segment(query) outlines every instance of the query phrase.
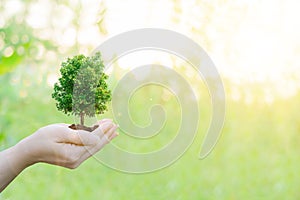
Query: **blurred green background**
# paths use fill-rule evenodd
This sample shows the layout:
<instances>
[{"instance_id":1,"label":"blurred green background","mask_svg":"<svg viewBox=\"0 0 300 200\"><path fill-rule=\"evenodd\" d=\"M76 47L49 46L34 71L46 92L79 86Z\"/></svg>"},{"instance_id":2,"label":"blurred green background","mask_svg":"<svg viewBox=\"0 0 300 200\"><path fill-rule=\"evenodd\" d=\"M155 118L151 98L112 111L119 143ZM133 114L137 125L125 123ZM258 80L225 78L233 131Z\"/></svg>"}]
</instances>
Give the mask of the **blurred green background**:
<instances>
[{"instance_id":1,"label":"blurred green background","mask_svg":"<svg viewBox=\"0 0 300 200\"><path fill-rule=\"evenodd\" d=\"M300 193L300 145L300 116L299 112L300 92L300 76L299 65L300 45L299 5L298 1L234 1L218 0L212 1L198 0L194 1L172 0L160 1L156 0L130 1L113 0L109 1L89 0L62 1L38 0L1 0L0 13L0 150L6 149L45 125L59 122L72 123L75 118L66 116L56 110L55 103L51 98L53 84L59 76L60 63L65 59L79 53L88 54L106 39L124 31L144 27L159 27L179 31L199 43L210 55L220 72L226 89L226 119L220 140L211 154L203 160L198 159L199 151L210 121L211 109L209 94L205 85L190 67L171 59L172 68L183 75L193 87L199 100L200 116L199 130L194 142L185 154L171 166L153 173L137 175L123 173L110 169L91 158L74 171L44 164L38 164L27 169L0 195L0 199L189 199L300 199ZM147 140L132 139L121 132L114 143L134 152L146 152L160 148L176 135L180 113L176 99L172 94L156 86L141 88L133 97L129 106L132 118L137 124L144 125L150 121L147 117L149 107L155 103L163 105L168 115L168 121L160 136ZM129 69L130 64L139 58L133 56L133 60L115 63L110 75L110 83L112 87ZM112 117L111 110L99 118ZM145 56L139 59L149 61Z\"/></svg>"}]
</instances>

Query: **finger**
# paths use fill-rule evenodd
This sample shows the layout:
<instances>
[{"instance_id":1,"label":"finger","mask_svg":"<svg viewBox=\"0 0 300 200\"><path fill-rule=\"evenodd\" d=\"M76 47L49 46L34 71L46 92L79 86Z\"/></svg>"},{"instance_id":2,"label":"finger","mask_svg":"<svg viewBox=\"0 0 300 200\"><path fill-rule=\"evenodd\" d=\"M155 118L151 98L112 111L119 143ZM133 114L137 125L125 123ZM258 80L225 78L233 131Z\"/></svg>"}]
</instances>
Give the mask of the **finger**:
<instances>
[{"instance_id":1,"label":"finger","mask_svg":"<svg viewBox=\"0 0 300 200\"><path fill-rule=\"evenodd\" d=\"M110 141L119 135L119 133L118 132L114 132L111 136L110 138L109 136L109 139Z\"/></svg>"},{"instance_id":2,"label":"finger","mask_svg":"<svg viewBox=\"0 0 300 200\"><path fill-rule=\"evenodd\" d=\"M109 130L107 134L104 134L101 140L92 148L90 148L82 153L80 158L78 162L81 163L85 161L87 159L95 154L99 151L108 143L114 138L118 136L119 134L115 131L118 127L119 126L114 126ZM110 137L107 136L110 135Z\"/></svg>"},{"instance_id":3,"label":"finger","mask_svg":"<svg viewBox=\"0 0 300 200\"><path fill-rule=\"evenodd\" d=\"M114 138L119 135L115 130L119 127L115 125L116 126L111 127L107 132L107 133L103 135L102 139L95 145L94 146L92 145L84 149L85 150L81 149L84 147L79 147L77 148L81 148L76 150L80 151L80 158L76 161L77 163L77 165L79 165L87 159L94 155L95 154L99 151L110 141ZM108 136L109 134L109 138Z\"/></svg>"},{"instance_id":4,"label":"finger","mask_svg":"<svg viewBox=\"0 0 300 200\"><path fill-rule=\"evenodd\" d=\"M95 145L87 150L88 151L83 152L83 153L80 158L80 162L83 162L84 161L95 154L103 148L109 141L105 133L104 135L100 141Z\"/></svg>"},{"instance_id":5,"label":"finger","mask_svg":"<svg viewBox=\"0 0 300 200\"><path fill-rule=\"evenodd\" d=\"M103 139L100 140L96 145L92 146L88 147L90 148L85 148L85 150L79 149L81 150L80 159L79 158L78 163L82 163L83 162L87 159L95 154L103 148L108 142L107 141L109 140L105 139L107 135L104 135ZM83 148L82 146L81 148Z\"/></svg>"},{"instance_id":6,"label":"finger","mask_svg":"<svg viewBox=\"0 0 300 200\"><path fill-rule=\"evenodd\" d=\"M106 134L108 131L108 138L116 129L114 125L113 125L111 121L107 121L102 124L95 130L92 132L93 134L83 130L73 130L68 128L66 132L61 134L62 138L62 140L58 142L61 143L65 143L72 144L80 146L84 146L95 145L95 136L102 138L104 134ZM110 129L115 128L112 130Z\"/></svg>"},{"instance_id":7,"label":"finger","mask_svg":"<svg viewBox=\"0 0 300 200\"><path fill-rule=\"evenodd\" d=\"M115 125L109 129L103 136L97 144L95 145L94 146L89 152L93 154L99 151L104 146L108 143L109 143L112 138L116 137L116 129L119 127Z\"/></svg>"},{"instance_id":8,"label":"finger","mask_svg":"<svg viewBox=\"0 0 300 200\"><path fill-rule=\"evenodd\" d=\"M61 133L63 134L61 134L62 140L58 142L61 143L66 143L73 144L81 146L83 146L83 143L80 137L79 136L77 131L74 131L70 129L67 129L67 131Z\"/></svg>"},{"instance_id":9,"label":"finger","mask_svg":"<svg viewBox=\"0 0 300 200\"><path fill-rule=\"evenodd\" d=\"M95 136L86 131L82 130L74 130L70 129L64 133L63 134L63 140L59 143L64 143L71 144L79 146L88 146L93 144L94 142L95 144Z\"/></svg>"},{"instance_id":10,"label":"finger","mask_svg":"<svg viewBox=\"0 0 300 200\"><path fill-rule=\"evenodd\" d=\"M118 127L119 126L115 125L105 134L105 139L109 142L114 134L116 130Z\"/></svg>"},{"instance_id":11,"label":"finger","mask_svg":"<svg viewBox=\"0 0 300 200\"><path fill-rule=\"evenodd\" d=\"M100 125L106 122L112 122L112 120L108 118L107 118L100 120L95 123L94 126L96 125Z\"/></svg>"},{"instance_id":12,"label":"finger","mask_svg":"<svg viewBox=\"0 0 300 200\"><path fill-rule=\"evenodd\" d=\"M94 143L94 145L90 145L87 152L86 152L81 156L83 161L93 155L101 149L108 143L109 143L111 139L112 139L118 135L118 133L116 133L116 129L119 127L116 125L111 124L107 125L106 123L107 126L103 128L105 131L102 135L101 140L99 137L99 142L95 143L97 144ZM109 128L106 128L107 127ZM109 130L106 130L107 129Z\"/></svg>"},{"instance_id":13,"label":"finger","mask_svg":"<svg viewBox=\"0 0 300 200\"><path fill-rule=\"evenodd\" d=\"M92 132L93 134L101 138L103 137L104 133L106 133L109 129L113 127L113 123L110 121L106 121L108 122L105 122L102 124Z\"/></svg>"}]
</instances>

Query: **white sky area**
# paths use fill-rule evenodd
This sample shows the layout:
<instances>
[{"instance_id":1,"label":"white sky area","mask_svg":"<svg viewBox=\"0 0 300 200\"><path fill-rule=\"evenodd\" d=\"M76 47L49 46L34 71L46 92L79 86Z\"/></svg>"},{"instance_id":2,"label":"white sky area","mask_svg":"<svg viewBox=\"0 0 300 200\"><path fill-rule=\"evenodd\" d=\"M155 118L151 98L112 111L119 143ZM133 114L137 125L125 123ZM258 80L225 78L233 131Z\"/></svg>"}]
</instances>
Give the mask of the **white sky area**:
<instances>
[{"instance_id":1,"label":"white sky area","mask_svg":"<svg viewBox=\"0 0 300 200\"><path fill-rule=\"evenodd\" d=\"M172 2L155 0L150 1L130 0L124 1L120 0L106 1L108 11L106 17L106 25L109 33L112 35L125 31L137 28L150 27L157 27L166 28L180 32L193 39L206 49L222 75L229 78L234 82L238 84L245 82L265 84L266 101L272 101L271 97L272 93L278 93L282 96L288 97L294 95L300 87L300 13L300 1L295 0L279 1L278 0L272 1L254 0L250 1L234 1L238 3L231 3L218 5L215 1L210 1L216 10L209 22L205 33L206 37L210 42L210 47L202 43L200 37L195 33L191 32L191 26L200 27L204 24L205 19L205 10L201 11L201 6L195 6L194 1L181 1L181 6L182 13L179 17L179 23L175 24L171 21L174 15ZM149 53L143 56L136 54L136 56L128 55L127 59L120 59L122 66L134 66L143 62L147 64L152 58L155 63L155 59ZM160 56L153 54L159 58L162 63L168 63L167 56L165 60Z\"/></svg>"},{"instance_id":2,"label":"white sky area","mask_svg":"<svg viewBox=\"0 0 300 200\"><path fill-rule=\"evenodd\" d=\"M230 17L224 19L220 19L223 15L212 17L215 18L209 26L211 35L207 33L208 39L212 40L212 46L208 51L209 55L213 58L219 70L226 75L235 74L255 74L258 76L279 76L283 73L289 72L298 74L299 64L298 58L300 55L300 1L244 1L239 4L247 6L247 12L242 14L241 19L234 19L232 22ZM129 30L146 27L158 27L171 29L185 34L191 38L196 34L190 32L188 24L195 25L202 23L197 21L195 15L197 11L193 6L193 1L181 1L183 16L179 25L172 23L172 11L173 5L171 1L167 1L153 0L149 1L131 0L113 0L106 2L107 9L106 20L106 27L110 36ZM223 27L228 27L224 31L218 30L218 26ZM229 35L231 27L234 27L234 33ZM223 10L217 7L221 12ZM204 50L207 47L203 46ZM240 16L233 16L238 18Z\"/></svg>"},{"instance_id":3,"label":"white sky area","mask_svg":"<svg viewBox=\"0 0 300 200\"><path fill-rule=\"evenodd\" d=\"M55 4L49 0L38 0L30 9L27 23L38 30L41 37L50 38L65 47L72 47L77 40L80 45L95 48L105 40L120 33L134 29L147 27L164 28L179 32L191 38L203 47L211 57L222 76L229 78L235 83L239 84L245 81L263 83L268 82L278 88L284 95L289 96L296 93L300 86L300 64L299 60L300 54L300 0L265 0L207 1L203 0L204 4L196 4L194 0L181 0L177 9L179 13L174 12L174 4L172 0L107 0L102 2L107 8L104 21L107 32L105 36L101 35L96 23L101 4L101 0L75 0L70 3L74 7L81 2L81 17L78 23L80 27L79 32L70 23L75 15L69 7ZM157 56L148 54L139 53L135 56L131 54L127 59L120 60L121 67L161 62L163 64L169 64L168 56ZM7 1L5 15L12 15L23 8L19 0ZM46 30L50 23L54 27L53 31ZM55 16L51 15L51 4L56 13ZM4 20L0 19L0 27Z\"/></svg>"}]
</instances>

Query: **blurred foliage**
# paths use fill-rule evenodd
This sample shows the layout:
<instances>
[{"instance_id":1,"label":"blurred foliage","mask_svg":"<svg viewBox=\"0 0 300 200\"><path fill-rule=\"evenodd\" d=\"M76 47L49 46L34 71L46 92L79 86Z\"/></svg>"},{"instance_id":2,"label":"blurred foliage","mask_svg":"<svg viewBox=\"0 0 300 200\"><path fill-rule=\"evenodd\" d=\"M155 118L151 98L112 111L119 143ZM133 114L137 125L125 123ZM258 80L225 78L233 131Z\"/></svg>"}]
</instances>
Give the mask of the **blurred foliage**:
<instances>
[{"instance_id":1,"label":"blurred foliage","mask_svg":"<svg viewBox=\"0 0 300 200\"><path fill-rule=\"evenodd\" d=\"M70 55L82 52L89 52L95 47L90 44L80 44L79 31L84 29L82 27L90 24L99 28L99 33L105 33L104 16L106 10L104 2L93 2L100 5L101 9L95 15L95 20L90 22L82 20L82 15L86 15L89 9L83 1L72 1L68 0L60 1L42 0L44 1L28 0L24 1L16 0L1 0L0 7L1 18L0 19L0 85L2 85L0 93L1 102L0 103L0 149L13 144L20 138L18 132L20 131L11 130L16 120L24 120L25 126L32 126L31 123L36 124L33 118L29 124L27 116L20 115L20 110L26 110L28 105L35 102L39 104L46 105L51 102L52 84L53 80L58 72L60 62ZM64 33L74 29L76 34L70 44L66 45L64 40L69 38ZM23 126L25 132L29 133L35 130L33 129L28 130ZM64 22L65 26L59 26L58 22ZM70 20L64 21L68 13ZM45 106L44 111L46 112L49 107Z\"/></svg>"},{"instance_id":2,"label":"blurred foliage","mask_svg":"<svg viewBox=\"0 0 300 200\"><path fill-rule=\"evenodd\" d=\"M198 0L192 1L187 3L190 7L189 13L184 12L183 4L185 0L172 0L173 8L173 12L171 17L172 21L177 26L183 26L187 29L186 32L190 34L189 36L208 52L218 49L222 48L222 54L229 56L233 52L229 51L230 46L231 48L232 41L235 36L240 24L245 17L247 13L247 4L241 1L219 0L210 1L206 0ZM216 40L224 42L224 44L219 42L214 41Z\"/></svg>"},{"instance_id":3,"label":"blurred foliage","mask_svg":"<svg viewBox=\"0 0 300 200\"><path fill-rule=\"evenodd\" d=\"M0 74L2 74L12 70L19 65L22 61L22 60L28 56L28 52L30 51L30 47L32 47L32 36L27 33L31 33L30 32L27 27L25 27L19 24L15 24L14 22L10 22L8 27L1 28L0 31L0 40L3 47L1 48L0 53ZM17 31L18 35L15 34Z\"/></svg>"},{"instance_id":4,"label":"blurred foliage","mask_svg":"<svg viewBox=\"0 0 300 200\"><path fill-rule=\"evenodd\" d=\"M86 14L89 4L85 5L84 1L72 1L68 0L62 1L55 1L47 0L41 1L29 0L25 1L15 0L2 0L0 6L0 13L2 14L0 22L0 75L7 72L11 71L22 64L35 62L41 60L48 62L48 52L54 52L62 57L70 54L78 54L78 51L90 51L95 47L88 44L84 44L79 36L82 35L79 31L85 31L85 26L89 25L97 27L99 35L107 33L104 23L104 17L106 10L104 1L96 2L100 8L95 14L93 21L84 21L82 15ZM67 46L65 41L73 36L66 35L75 30L75 36L71 42ZM48 9L45 15L42 9ZM59 26L59 22L64 23L64 26ZM39 17L37 11L41 12Z\"/></svg>"},{"instance_id":5,"label":"blurred foliage","mask_svg":"<svg viewBox=\"0 0 300 200\"><path fill-rule=\"evenodd\" d=\"M55 47L50 41L37 38L34 34L34 30L32 27L28 26L25 20L24 13L26 13L27 7L19 13L6 18L5 22L0 27L0 75L11 71L18 66L27 59L28 62L34 62L38 54L40 53L38 47L42 46L47 49L51 49ZM6 1L3 1L0 7L0 12L3 12L4 6ZM23 4L28 6L30 4Z\"/></svg>"}]
</instances>

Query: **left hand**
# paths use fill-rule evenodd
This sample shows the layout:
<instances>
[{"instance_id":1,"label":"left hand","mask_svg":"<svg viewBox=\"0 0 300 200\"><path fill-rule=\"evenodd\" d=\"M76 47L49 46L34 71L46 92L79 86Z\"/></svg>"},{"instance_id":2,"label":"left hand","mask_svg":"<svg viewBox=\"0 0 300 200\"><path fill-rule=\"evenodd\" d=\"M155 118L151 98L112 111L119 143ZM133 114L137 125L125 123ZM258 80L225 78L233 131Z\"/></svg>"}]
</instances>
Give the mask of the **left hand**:
<instances>
[{"instance_id":1,"label":"left hand","mask_svg":"<svg viewBox=\"0 0 300 200\"><path fill-rule=\"evenodd\" d=\"M22 157L26 166L28 166L38 162L43 162L61 166L72 169L76 168L84 161L100 150L114 138L119 134L115 131L118 127L109 120L105 119L98 122L99 127L92 132L89 132L81 130L75 130L68 128L69 124L54 124L43 127L38 130L33 134L19 142L16 146L20 154L24 154Z\"/></svg>"}]
</instances>

